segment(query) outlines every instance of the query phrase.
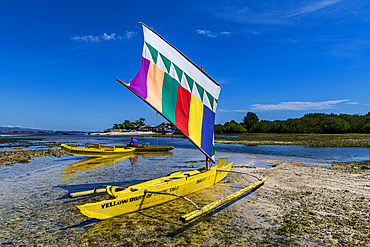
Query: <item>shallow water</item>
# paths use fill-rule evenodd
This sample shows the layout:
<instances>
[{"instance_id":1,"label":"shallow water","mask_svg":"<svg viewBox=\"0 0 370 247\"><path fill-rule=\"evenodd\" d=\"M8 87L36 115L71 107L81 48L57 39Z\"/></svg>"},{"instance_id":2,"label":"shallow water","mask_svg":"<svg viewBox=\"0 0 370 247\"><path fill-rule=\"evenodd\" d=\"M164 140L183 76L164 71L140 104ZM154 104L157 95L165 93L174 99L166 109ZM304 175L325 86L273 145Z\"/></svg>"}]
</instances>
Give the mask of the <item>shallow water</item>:
<instances>
[{"instance_id":1,"label":"shallow water","mask_svg":"<svg viewBox=\"0 0 370 247\"><path fill-rule=\"evenodd\" d=\"M83 190L92 189L101 184L125 185L155 178L180 170L199 168L204 166L204 162L195 162L204 160L204 156L185 139L172 136L158 137L158 145L171 145L176 148L170 152L159 155L130 155L113 159L100 158L96 159L66 155L59 158L53 157L36 158L27 164L16 164L12 166L0 166L0 243L4 245L57 245L62 246L73 245L115 245L134 246L149 245L153 246L174 245L190 245L213 246L228 245L241 246L244 242L263 243L269 234L262 238L258 238L254 227L240 220L237 216L243 211L242 202L255 197L257 193L253 192L240 200L187 224L181 223L177 218L195 209L191 204L183 200L177 200L139 212L100 221L90 219L79 213L76 205L101 200L106 196L71 199L67 197L67 193ZM254 160L256 166L267 167L273 164L262 160L281 159L307 163L323 163L338 159L369 159L369 149L333 148L310 148L293 146L248 146L224 144L216 144L217 157L227 157L236 164ZM87 142L106 144L124 144L129 142L129 136L80 136L44 135L42 143L66 143L83 144ZM237 185L229 183L227 179L220 184L187 196L201 207L241 188ZM137 136L139 142L157 145L157 138L153 136ZM275 238L272 243L279 244ZM37 140L37 146L41 140Z\"/></svg>"},{"instance_id":2,"label":"shallow water","mask_svg":"<svg viewBox=\"0 0 370 247\"><path fill-rule=\"evenodd\" d=\"M106 196L89 197L78 199L71 199L66 196L69 192L91 189L101 184L109 184L124 185L158 177L158 162L168 164L169 168L161 167L160 171L162 175L179 168L173 155L138 156L135 162L131 156L115 159L102 160L88 159L73 156L37 158L27 164L20 164L0 167L0 243L11 245L70 245L99 244L118 245L130 243L142 243L162 245L172 238L176 242L187 244L185 240L176 239L177 232L186 231L187 227L178 220L180 216L196 209L190 204L185 201L177 200L140 212L101 221L89 219L78 212L77 205L104 199ZM205 205L232 192L236 189L229 183L221 183L212 188L188 196L199 205ZM184 239L193 238L197 234L187 233ZM191 163L188 168L202 166L202 164L195 164ZM189 154L186 151L183 156L184 161Z\"/></svg>"}]
</instances>

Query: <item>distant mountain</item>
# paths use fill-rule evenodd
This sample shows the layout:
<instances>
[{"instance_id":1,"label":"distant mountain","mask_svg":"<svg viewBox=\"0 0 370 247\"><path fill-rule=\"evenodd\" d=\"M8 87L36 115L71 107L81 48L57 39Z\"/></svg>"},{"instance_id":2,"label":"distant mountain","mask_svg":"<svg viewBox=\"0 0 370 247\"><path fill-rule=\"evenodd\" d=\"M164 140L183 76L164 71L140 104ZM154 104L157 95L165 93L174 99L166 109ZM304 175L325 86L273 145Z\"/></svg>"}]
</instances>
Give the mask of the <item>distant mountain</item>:
<instances>
[{"instance_id":1,"label":"distant mountain","mask_svg":"<svg viewBox=\"0 0 370 247\"><path fill-rule=\"evenodd\" d=\"M0 132L3 133L20 132L55 132L52 130L47 130L32 128L13 127L0 127Z\"/></svg>"}]
</instances>

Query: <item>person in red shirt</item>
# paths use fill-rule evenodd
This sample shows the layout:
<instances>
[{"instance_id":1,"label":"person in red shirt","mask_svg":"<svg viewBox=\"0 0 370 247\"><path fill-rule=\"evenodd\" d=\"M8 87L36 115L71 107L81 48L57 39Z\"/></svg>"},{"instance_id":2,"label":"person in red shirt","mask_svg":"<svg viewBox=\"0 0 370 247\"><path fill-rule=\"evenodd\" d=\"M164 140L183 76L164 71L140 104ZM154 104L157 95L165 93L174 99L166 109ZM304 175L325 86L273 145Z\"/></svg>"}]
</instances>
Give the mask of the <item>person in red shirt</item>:
<instances>
[{"instance_id":1,"label":"person in red shirt","mask_svg":"<svg viewBox=\"0 0 370 247\"><path fill-rule=\"evenodd\" d=\"M131 137L131 141L129 145L129 146L134 147L138 147L138 142L134 137L134 136Z\"/></svg>"}]
</instances>

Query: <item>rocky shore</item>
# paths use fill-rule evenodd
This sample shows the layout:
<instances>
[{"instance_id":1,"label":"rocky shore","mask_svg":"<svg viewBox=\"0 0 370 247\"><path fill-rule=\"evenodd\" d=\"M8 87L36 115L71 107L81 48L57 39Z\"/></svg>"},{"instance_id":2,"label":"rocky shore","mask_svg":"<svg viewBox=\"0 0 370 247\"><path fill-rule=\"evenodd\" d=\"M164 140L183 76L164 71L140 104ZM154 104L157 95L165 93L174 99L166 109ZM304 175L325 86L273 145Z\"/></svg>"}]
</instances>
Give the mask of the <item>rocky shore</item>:
<instances>
[{"instance_id":1,"label":"rocky shore","mask_svg":"<svg viewBox=\"0 0 370 247\"><path fill-rule=\"evenodd\" d=\"M19 163L27 163L36 157L43 157L50 156L59 157L66 154L59 148L53 148L49 149L29 149L27 150L19 149L7 151L0 151L0 165L11 165Z\"/></svg>"},{"instance_id":2,"label":"rocky shore","mask_svg":"<svg viewBox=\"0 0 370 247\"><path fill-rule=\"evenodd\" d=\"M273 235L275 240L281 238L277 245L332 246L336 245L343 246L370 246L370 170L361 170L337 168L331 168L320 166L311 166L283 161L269 161L275 164L271 169L253 168L253 162L235 166L234 170L249 173L261 177L268 176L266 183L257 190L258 195L255 199L245 202L242 216L246 221L253 222L266 234ZM253 182L253 178L246 175L233 175L232 181L245 187ZM262 215L265 220L260 220Z\"/></svg>"}]
</instances>

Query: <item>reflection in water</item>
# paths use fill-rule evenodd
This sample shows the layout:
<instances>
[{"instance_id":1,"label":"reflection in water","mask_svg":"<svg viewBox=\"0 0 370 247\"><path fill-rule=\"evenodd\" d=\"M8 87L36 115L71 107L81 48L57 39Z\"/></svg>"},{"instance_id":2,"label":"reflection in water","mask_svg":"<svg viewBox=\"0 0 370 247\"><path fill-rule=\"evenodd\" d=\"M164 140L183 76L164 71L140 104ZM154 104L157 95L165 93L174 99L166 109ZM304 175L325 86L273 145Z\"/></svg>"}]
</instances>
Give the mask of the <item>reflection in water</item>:
<instances>
[{"instance_id":1,"label":"reflection in water","mask_svg":"<svg viewBox=\"0 0 370 247\"><path fill-rule=\"evenodd\" d=\"M132 153L131 154L127 154L114 156L103 156L101 157L84 159L75 163L72 164L67 167L62 169L61 173L62 181L65 182L74 178L77 176L83 176L89 173L95 172L96 170L100 171L100 167L103 166L115 166L116 162L125 159L130 159L136 158L137 160L137 155Z\"/></svg>"},{"instance_id":2,"label":"reflection in water","mask_svg":"<svg viewBox=\"0 0 370 247\"><path fill-rule=\"evenodd\" d=\"M138 153L138 156L142 157L146 159L150 159L159 158L161 156L173 156L173 153L168 151L163 151L165 152L160 152L156 153L152 152L144 153Z\"/></svg>"},{"instance_id":3,"label":"reflection in water","mask_svg":"<svg viewBox=\"0 0 370 247\"><path fill-rule=\"evenodd\" d=\"M135 157L131 157L129 158L131 165L133 171L134 169L134 168L137 164L138 160L138 157L136 156Z\"/></svg>"},{"instance_id":4,"label":"reflection in water","mask_svg":"<svg viewBox=\"0 0 370 247\"><path fill-rule=\"evenodd\" d=\"M129 160L132 168L131 167L132 171L139 163L139 158L148 160L151 159L159 159L160 156L172 156L174 153L166 151L168 152L152 153L144 153L136 154L132 153L128 154L122 154L113 156L109 156L95 157L84 159L72 164L67 167L62 169L61 174L62 182L66 182L75 179L79 180L83 177L90 176L94 173L100 174L100 170L103 166L107 167L116 165L116 162L127 159Z\"/></svg>"}]
</instances>

